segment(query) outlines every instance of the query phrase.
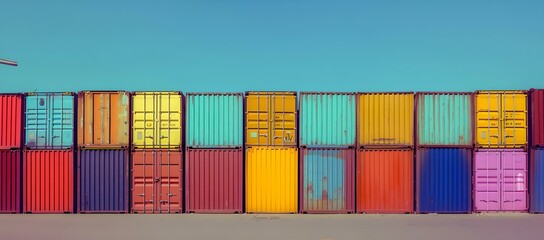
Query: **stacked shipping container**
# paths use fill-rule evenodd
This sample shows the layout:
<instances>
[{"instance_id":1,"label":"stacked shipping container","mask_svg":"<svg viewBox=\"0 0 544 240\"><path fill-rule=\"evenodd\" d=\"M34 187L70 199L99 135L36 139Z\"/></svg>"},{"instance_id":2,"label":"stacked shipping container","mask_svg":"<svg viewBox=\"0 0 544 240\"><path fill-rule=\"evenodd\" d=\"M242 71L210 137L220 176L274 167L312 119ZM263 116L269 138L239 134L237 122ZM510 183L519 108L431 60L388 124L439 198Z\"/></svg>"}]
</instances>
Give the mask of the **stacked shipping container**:
<instances>
[{"instance_id":1,"label":"stacked shipping container","mask_svg":"<svg viewBox=\"0 0 544 240\"><path fill-rule=\"evenodd\" d=\"M530 109L529 124L529 128L530 166L530 211L534 213L544 213L544 89L532 89L529 93L529 105Z\"/></svg>"}]
</instances>

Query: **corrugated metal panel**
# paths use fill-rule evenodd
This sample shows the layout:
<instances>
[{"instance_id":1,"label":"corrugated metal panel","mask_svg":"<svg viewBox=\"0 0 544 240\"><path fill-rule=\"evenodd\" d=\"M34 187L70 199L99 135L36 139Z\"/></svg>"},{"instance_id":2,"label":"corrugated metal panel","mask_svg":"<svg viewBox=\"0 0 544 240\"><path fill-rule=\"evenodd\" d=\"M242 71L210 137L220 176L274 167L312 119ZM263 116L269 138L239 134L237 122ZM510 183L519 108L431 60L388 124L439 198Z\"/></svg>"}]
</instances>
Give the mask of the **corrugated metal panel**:
<instances>
[{"instance_id":1,"label":"corrugated metal panel","mask_svg":"<svg viewBox=\"0 0 544 240\"><path fill-rule=\"evenodd\" d=\"M297 212L298 190L297 191L298 173L298 148L276 147L253 147L246 149L246 211L252 213L293 213Z\"/></svg>"},{"instance_id":2,"label":"corrugated metal panel","mask_svg":"<svg viewBox=\"0 0 544 240\"><path fill-rule=\"evenodd\" d=\"M71 150L25 150L23 153L23 212L28 213L70 213L74 211L74 165L73 158L75 153Z\"/></svg>"},{"instance_id":3,"label":"corrugated metal panel","mask_svg":"<svg viewBox=\"0 0 544 240\"><path fill-rule=\"evenodd\" d=\"M365 146L381 146L385 145L402 146L412 146L414 134L413 128L414 114L414 93L363 93L358 95L359 103L358 108L358 144Z\"/></svg>"},{"instance_id":4,"label":"corrugated metal panel","mask_svg":"<svg viewBox=\"0 0 544 240\"><path fill-rule=\"evenodd\" d=\"M23 103L21 94L0 94L0 149L10 149L21 148L22 120L22 109Z\"/></svg>"},{"instance_id":5,"label":"corrugated metal panel","mask_svg":"<svg viewBox=\"0 0 544 240\"><path fill-rule=\"evenodd\" d=\"M475 153L474 164L474 210L479 212L486 211L507 211L524 212L528 211L527 198L527 153L520 149L493 149L485 150L481 149Z\"/></svg>"},{"instance_id":6,"label":"corrugated metal panel","mask_svg":"<svg viewBox=\"0 0 544 240\"><path fill-rule=\"evenodd\" d=\"M477 91L476 96L476 143L479 147L488 148L500 148L504 147L509 148L523 147L527 146L527 94L523 91Z\"/></svg>"},{"instance_id":7,"label":"corrugated metal panel","mask_svg":"<svg viewBox=\"0 0 544 240\"><path fill-rule=\"evenodd\" d=\"M530 193L530 205L531 203L530 211L534 213L544 213L544 148L539 148L537 149L533 149L531 155L531 164L530 168L531 172L530 177L531 175L530 184L531 188Z\"/></svg>"},{"instance_id":8,"label":"corrugated metal panel","mask_svg":"<svg viewBox=\"0 0 544 240\"><path fill-rule=\"evenodd\" d=\"M473 115L472 98L472 93L419 93L416 95L417 113L417 144L420 146L472 146L473 139L472 128Z\"/></svg>"},{"instance_id":9,"label":"corrugated metal panel","mask_svg":"<svg viewBox=\"0 0 544 240\"><path fill-rule=\"evenodd\" d=\"M355 212L355 179L354 175L355 167L355 149L326 149L322 148L314 149L302 148L300 151L300 211L304 213L348 213Z\"/></svg>"},{"instance_id":10,"label":"corrugated metal panel","mask_svg":"<svg viewBox=\"0 0 544 240\"><path fill-rule=\"evenodd\" d=\"M422 148L417 150L416 165L416 178L417 182L416 189L416 195L417 211L421 213L467 213L471 211L471 157L472 159L471 149L465 148Z\"/></svg>"},{"instance_id":11,"label":"corrugated metal panel","mask_svg":"<svg viewBox=\"0 0 544 240\"><path fill-rule=\"evenodd\" d=\"M182 213L182 208L182 164L183 157L182 152L173 150L143 150L132 152L132 212L139 213Z\"/></svg>"},{"instance_id":12,"label":"corrugated metal panel","mask_svg":"<svg viewBox=\"0 0 544 240\"><path fill-rule=\"evenodd\" d=\"M25 130L26 132L25 147L31 149L68 149L73 147L74 141L74 126L75 102L73 93L29 93L26 95Z\"/></svg>"},{"instance_id":13,"label":"corrugated metal panel","mask_svg":"<svg viewBox=\"0 0 544 240\"><path fill-rule=\"evenodd\" d=\"M186 128L187 132L186 137L186 143L188 147L197 148L213 148L217 147L228 148L239 147L243 146L243 93L187 93L187 113L186 118L187 123Z\"/></svg>"},{"instance_id":14,"label":"corrugated metal panel","mask_svg":"<svg viewBox=\"0 0 544 240\"><path fill-rule=\"evenodd\" d=\"M531 146L538 147L544 147L544 89L532 89L530 95L530 107L531 105L530 114L530 134Z\"/></svg>"},{"instance_id":15,"label":"corrugated metal panel","mask_svg":"<svg viewBox=\"0 0 544 240\"><path fill-rule=\"evenodd\" d=\"M0 213L18 213L20 210L20 194L21 186L20 179L21 161L20 154L21 154L20 150L0 150Z\"/></svg>"},{"instance_id":16,"label":"corrugated metal panel","mask_svg":"<svg viewBox=\"0 0 544 240\"><path fill-rule=\"evenodd\" d=\"M226 213L243 213L242 201L243 197L243 149L186 149L186 193L186 212Z\"/></svg>"},{"instance_id":17,"label":"corrugated metal panel","mask_svg":"<svg viewBox=\"0 0 544 240\"><path fill-rule=\"evenodd\" d=\"M247 92L246 97L246 146L297 146L297 111L296 92Z\"/></svg>"},{"instance_id":18,"label":"corrugated metal panel","mask_svg":"<svg viewBox=\"0 0 544 240\"><path fill-rule=\"evenodd\" d=\"M182 145L182 94L179 92L135 92L132 97L132 126L133 132L132 141L134 149L180 149Z\"/></svg>"},{"instance_id":19,"label":"corrugated metal panel","mask_svg":"<svg viewBox=\"0 0 544 240\"><path fill-rule=\"evenodd\" d=\"M357 158L357 212L370 213L409 213L414 211L413 206L414 200L413 193L414 177L413 150L406 149L400 150L366 150L358 151Z\"/></svg>"},{"instance_id":20,"label":"corrugated metal panel","mask_svg":"<svg viewBox=\"0 0 544 240\"><path fill-rule=\"evenodd\" d=\"M300 111L299 116L300 120L299 142L300 146L356 146L355 136L356 130L356 101L354 93L303 93L300 93Z\"/></svg>"},{"instance_id":21,"label":"corrugated metal panel","mask_svg":"<svg viewBox=\"0 0 544 240\"><path fill-rule=\"evenodd\" d=\"M129 98L129 93L122 91L111 92L89 91L78 92L78 146L85 148L123 147L128 147L129 143L129 113L130 109Z\"/></svg>"},{"instance_id":22,"label":"corrugated metal panel","mask_svg":"<svg viewBox=\"0 0 544 240\"><path fill-rule=\"evenodd\" d=\"M80 150L78 153L78 191L77 206L79 212L128 212L128 150Z\"/></svg>"}]
</instances>

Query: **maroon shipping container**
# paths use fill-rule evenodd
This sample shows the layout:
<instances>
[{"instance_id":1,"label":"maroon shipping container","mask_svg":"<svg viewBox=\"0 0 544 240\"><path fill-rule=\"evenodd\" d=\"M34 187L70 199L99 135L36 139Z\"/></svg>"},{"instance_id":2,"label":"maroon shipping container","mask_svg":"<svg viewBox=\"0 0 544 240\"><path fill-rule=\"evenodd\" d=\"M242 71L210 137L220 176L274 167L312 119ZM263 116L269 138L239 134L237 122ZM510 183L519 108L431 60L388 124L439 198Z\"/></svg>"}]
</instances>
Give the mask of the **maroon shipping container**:
<instances>
[{"instance_id":1,"label":"maroon shipping container","mask_svg":"<svg viewBox=\"0 0 544 240\"><path fill-rule=\"evenodd\" d=\"M182 213L182 164L183 154L178 150L141 150L132 153L132 212L139 213Z\"/></svg>"},{"instance_id":2,"label":"maroon shipping container","mask_svg":"<svg viewBox=\"0 0 544 240\"><path fill-rule=\"evenodd\" d=\"M529 132L530 136L531 146L536 147L544 147L544 89L532 89L529 94L530 94L530 127Z\"/></svg>"},{"instance_id":3,"label":"maroon shipping container","mask_svg":"<svg viewBox=\"0 0 544 240\"><path fill-rule=\"evenodd\" d=\"M0 213L18 213L20 210L20 187L21 189L20 180L20 165L21 161L20 156L21 153L20 150L0 150Z\"/></svg>"},{"instance_id":4,"label":"maroon shipping container","mask_svg":"<svg viewBox=\"0 0 544 240\"><path fill-rule=\"evenodd\" d=\"M21 143L22 127L22 116L23 94L0 94L0 149L12 149L21 148L22 142Z\"/></svg>"},{"instance_id":5,"label":"maroon shipping container","mask_svg":"<svg viewBox=\"0 0 544 240\"><path fill-rule=\"evenodd\" d=\"M186 212L203 213L242 213L243 209L242 205L243 193L243 149L187 149L186 154L185 176L186 178Z\"/></svg>"}]
</instances>

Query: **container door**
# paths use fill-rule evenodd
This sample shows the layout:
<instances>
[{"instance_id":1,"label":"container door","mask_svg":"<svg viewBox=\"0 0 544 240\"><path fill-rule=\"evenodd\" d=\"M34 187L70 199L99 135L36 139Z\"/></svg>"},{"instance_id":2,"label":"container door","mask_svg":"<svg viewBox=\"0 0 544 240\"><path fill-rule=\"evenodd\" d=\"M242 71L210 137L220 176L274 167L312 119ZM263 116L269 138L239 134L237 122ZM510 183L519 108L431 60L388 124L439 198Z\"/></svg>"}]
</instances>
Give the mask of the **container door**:
<instances>
[{"instance_id":1,"label":"container door","mask_svg":"<svg viewBox=\"0 0 544 240\"><path fill-rule=\"evenodd\" d=\"M512 93L504 93L502 101L502 111L501 111L503 123L502 124L502 144L513 147L518 146L524 146L527 142L527 104L526 94Z\"/></svg>"},{"instance_id":2,"label":"container door","mask_svg":"<svg viewBox=\"0 0 544 240\"><path fill-rule=\"evenodd\" d=\"M73 100L73 96L66 96L52 95L54 96L49 96L49 100L50 106L49 105L50 112L48 116L50 134L50 138L46 140L48 146L51 146L63 148L68 148L72 146L73 140L74 104Z\"/></svg>"},{"instance_id":3,"label":"container door","mask_svg":"<svg viewBox=\"0 0 544 240\"><path fill-rule=\"evenodd\" d=\"M33 148L46 146L46 139L48 135L48 121L47 110L49 102L45 96L30 95L26 97L26 112L25 127L26 131L25 138L25 146Z\"/></svg>"},{"instance_id":4,"label":"container door","mask_svg":"<svg viewBox=\"0 0 544 240\"><path fill-rule=\"evenodd\" d=\"M475 180L474 184L475 189L474 204L475 210L482 211L499 211L501 206L500 201L501 182L500 177L501 168L500 153L498 152L476 152L475 157Z\"/></svg>"},{"instance_id":5,"label":"container door","mask_svg":"<svg viewBox=\"0 0 544 240\"><path fill-rule=\"evenodd\" d=\"M132 172L133 176L133 188L132 190L133 194L132 198L133 204L132 208L134 212L153 212L154 208L155 198L155 167L154 158L155 152L134 152L133 161L133 168Z\"/></svg>"},{"instance_id":6,"label":"container door","mask_svg":"<svg viewBox=\"0 0 544 240\"><path fill-rule=\"evenodd\" d=\"M504 211L526 211L527 209L527 152L505 152L501 153L502 171L502 204L501 209Z\"/></svg>"},{"instance_id":7,"label":"container door","mask_svg":"<svg viewBox=\"0 0 544 240\"><path fill-rule=\"evenodd\" d=\"M155 123L155 110L154 95L150 94L140 94L134 96L133 101L133 130L134 128L133 142L136 148L144 148L153 146L154 140L153 142Z\"/></svg>"},{"instance_id":8,"label":"container door","mask_svg":"<svg viewBox=\"0 0 544 240\"><path fill-rule=\"evenodd\" d=\"M500 118L501 116L500 111L501 99L501 95L497 93L481 93L476 95L476 119L477 143L481 145L498 145L500 141L501 137L500 132Z\"/></svg>"},{"instance_id":9,"label":"container door","mask_svg":"<svg viewBox=\"0 0 544 240\"><path fill-rule=\"evenodd\" d=\"M272 114L269 118L272 123L269 126L272 128L268 131L271 133L269 137L269 142L276 146L296 146L296 96L292 95L287 95L278 94L270 96L270 101L269 106L272 108L268 110L270 114Z\"/></svg>"},{"instance_id":10,"label":"container door","mask_svg":"<svg viewBox=\"0 0 544 240\"><path fill-rule=\"evenodd\" d=\"M169 213L181 212L182 207L181 190L181 156L180 152L170 152L166 151L158 153L155 161L157 164L157 176L155 180L157 185L156 188L157 203L155 205L156 212Z\"/></svg>"},{"instance_id":11,"label":"container door","mask_svg":"<svg viewBox=\"0 0 544 240\"><path fill-rule=\"evenodd\" d=\"M247 113L246 111L247 123L246 130L247 134L246 137L248 145L256 146L263 145L269 145L269 120L271 121L269 114L269 100L270 96L265 94L257 94L255 95L248 95L247 100Z\"/></svg>"},{"instance_id":12,"label":"container door","mask_svg":"<svg viewBox=\"0 0 544 240\"><path fill-rule=\"evenodd\" d=\"M177 94L161 94L155 96L155 101L157 101L157 108L155 112L156 116L155 117L158 123L156 131L154 135L153 145L163 146L167 148L177 148L181 147L181 95Z\"/></svg>"}]
</instances>

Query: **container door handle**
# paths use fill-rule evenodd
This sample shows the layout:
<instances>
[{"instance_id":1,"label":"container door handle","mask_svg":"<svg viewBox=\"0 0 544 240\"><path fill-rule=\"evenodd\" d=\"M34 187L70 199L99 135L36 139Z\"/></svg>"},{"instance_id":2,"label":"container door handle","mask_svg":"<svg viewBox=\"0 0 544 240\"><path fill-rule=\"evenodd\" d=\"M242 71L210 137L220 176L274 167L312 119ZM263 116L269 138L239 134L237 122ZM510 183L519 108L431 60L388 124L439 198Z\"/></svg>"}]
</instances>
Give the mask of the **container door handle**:
<instances>
[{"instance_id":1,"label":"container door handle","mask_svg":"<svg viewBox=\"0 0 544 240\"><path fill-rule=\"evenodd\" d=\"M520 199L517 199L513 200L506 200L503 202L514 202L523 201Z\"/></svg>"},{"instance_id":2,"label":"container door handle","mask_svg":"<svg viewBox=\"0 0 544 240\"><path fill-rule=\"evenodd\" d=\"M147 138L153 139L153 136L144 136Z\"/></svg>"},{"instance_id":3,"label":"container door handle","mask_svg":"<svg viewBox=\"0 0 544 240\"><path fill-rule=\"evenodd\" d=\"M515 137L512 135L505 135L505 138L511 137Z\"/></svg>"},{"instance_id":4,"label":"container door handle","mask_svg":"<svg viewBox=\"0 0 544 240\"><path fill-rule=\"evenodd\" d=\"M498 138L498 135L490 135L490 137L497 138Z\"/></svg>"},{"instance_id":5,"label":"container door handle","mask_svg":"<svg viewBox=\"0 0 544 240\"><path fill-rule=\"evenodd\" d=\"M142 196L142 197L146 195L144 194L138 194L138 196Z\"/></svg>"},{"instance_id":6,"label":"container door handle","mask_svg":"<svg viewBox=\"0 0 544 240\"><path fill-rule=\"evenodd\" d=\"M169 138L166 136L161 136L160 139Z\"/></svg>"},{"instance_id":7,"label":"container door handle","mask_svg":"<svg viewBox=\"0 0 544 240\"><path fill-rule=\"evenodd\" d=\"M160 200L160 203L169 203L169 201L167 200Z\"/></svg>"},{"instance_id":8,"label":"container door handle","mask_svg":"<svg viewBox=\"0 0 544 240\"><path fill-rule=\"evenodd\" d=\"M172 193L168 194L168 198L169 197L175 196L175 194L170 194Z\"/></svg>"},{"instance_id":9,"label":"container door handle","mask_svg":"<svg viewBox=\"0 0 544 240\"><path fill-rule=\"evenodd\" d=\"M269 135L265 134L259 134L259 136L262 136L267 137Z\"/></svg>"},{"instance_id":10,"label":"container door handle","mask_svg":"<svg viewBox=\"0 0 544 240\"><path fill-rule=\"evenodd\" d=\"M490 201L484 200L479 200L482 202L492 202L496 203L498 201L494 200L488 200Z\"/></svg>"},{"instance_id":11,"label":"container door handle","mask_svg":"<svg viewBox=\"0 0 544 240\"><path fill-rule=\"evenodd\" d=\"M147 200L143 202L147 203L153 203L155 201L151 200Z\"/></svg>"},{"instance_id":12,"label":"container door handle","mask_svg":"<svg viewBox=\"0 0 544 240\"><path fill-rule=\"evenodd\" d=\"M154 182L159 182L160 181L160 177L159 179L158 177L154 179Z\"/></svg>"},{"instance_id":13,"label":"container door handle","mask_svg":"<svg viewBox=\"0 0 544 240\"><path fill-rule=\"evenodd\" d=\"M52 136L52 138L59 138L61 136Z\"/></svg>"}]
</instances>

